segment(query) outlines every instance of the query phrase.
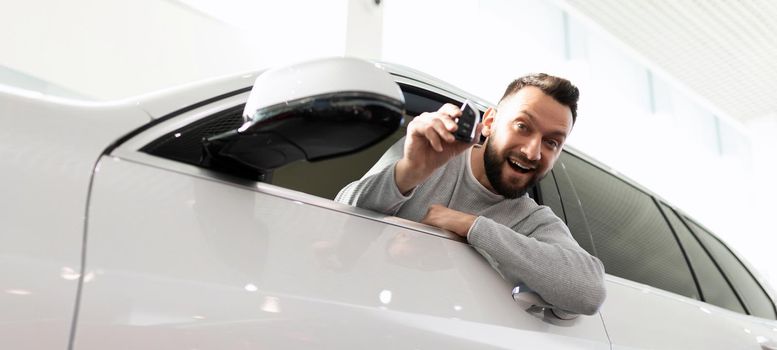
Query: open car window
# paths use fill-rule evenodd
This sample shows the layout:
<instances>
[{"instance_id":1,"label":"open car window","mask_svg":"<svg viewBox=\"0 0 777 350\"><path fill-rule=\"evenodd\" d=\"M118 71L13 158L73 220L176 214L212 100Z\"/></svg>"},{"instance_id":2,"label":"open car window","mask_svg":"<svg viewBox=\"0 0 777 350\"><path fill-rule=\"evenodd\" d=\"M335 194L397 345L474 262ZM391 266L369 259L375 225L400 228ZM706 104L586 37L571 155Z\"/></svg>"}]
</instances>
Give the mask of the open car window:
<instances>
[{"instance_id":1,"label":"open car window","mask_svg":"<svg viewBox=\"0 0 777 350\"><path fill-rule=\"evenodd\" d=\"M387 149L405 135L407 123L415 116L424 112L436 110L445 103L461 103L456 99L410 85L400 84L406 102L406 117L400 128L383 140L367 148L353 154L312 162L304 160L297 161L274 170L271 176L267 177L263 182L325 198L333 199L342 187L353 181L360 178L377 162ZM203 152L202 139L239 128L244 121L241 114L245 105L241 104L206 117L163 135L140 149L143 152L153 155L201 167L209 167L203 161Z\"/></svg>"},{"instance_id":2,"label":"open car window","mask_svg":"<svg viewBox=\"0 0 777 350\"><path fill-rule=\"evenodd\" d=\"M291 163L274 170L271 176L267 177L263 182L328 199L334 199L338 192L349 183L360 178L376 165L387 150L405 137L407 124L416 116L424 112L435 111L446 103L461 104L463 99L448 96L413 85L400 83L405 100L406 116L400 127L385 139L367 148L352 154L313 162L302 160ZM220 134L240 127L243 122L241 114L245 104L237 104L173 130L143 146L140 151L149 154L204 168L208 167L203 161L203 151L202 140L207 137ZM545 199L539 190L550 190L548 200L555 204L552 199L558 196L554 186L548 186L553 181L551 175L536 188L530 190L528 194L542 205ZM552 209L560 211L556 215L564 215L560 210L560 205L554 205Z\"/></svg>"}]
</instances>

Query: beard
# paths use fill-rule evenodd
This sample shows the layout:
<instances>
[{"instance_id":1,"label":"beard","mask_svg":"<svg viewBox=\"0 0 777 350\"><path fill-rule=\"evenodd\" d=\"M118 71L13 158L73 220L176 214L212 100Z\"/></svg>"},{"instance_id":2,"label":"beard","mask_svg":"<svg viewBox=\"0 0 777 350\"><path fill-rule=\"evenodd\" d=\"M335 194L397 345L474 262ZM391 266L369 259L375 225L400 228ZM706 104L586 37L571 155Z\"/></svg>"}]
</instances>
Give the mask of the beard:
<instances>
[{"instance_id":1,"label":"beard","mask_svg":"<svg viewBox=\"0 0 777 350\"><path fill-rule=\"evenodd\" d=\"M502 172L508 160L504 157L500 157L492 145L492 138L489 137L486 142L484 152L484 166L486 175L491 185L496 193L508 199L513 199L521 197L526 193L527 189L537 184L543 177L538 175L537 170L532 170L531 177L525 186L509 183L503 180ZM526 164L535 163L527 159L529 158L521 153L516 157Z\"/></svg>"}]
</instances>

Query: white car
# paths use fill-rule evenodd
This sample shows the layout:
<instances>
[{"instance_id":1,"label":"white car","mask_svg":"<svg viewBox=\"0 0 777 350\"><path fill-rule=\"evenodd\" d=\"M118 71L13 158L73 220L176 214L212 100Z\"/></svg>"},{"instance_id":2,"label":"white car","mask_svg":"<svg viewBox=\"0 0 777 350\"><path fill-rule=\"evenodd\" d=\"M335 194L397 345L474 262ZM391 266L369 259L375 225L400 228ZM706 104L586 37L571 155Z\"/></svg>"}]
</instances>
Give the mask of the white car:
<instances>
[{"instance_id":1,"label":"white car","mask_svg":"<svg viewBox=\"0 0 777 350\"><path fill-rule=\"evenodd\" d=\"M664 201L571 148L564 151L553 171L530 194L566 221L580 245L605 263L608 297L597 315L561 319L535 295L516 292L471 246L447 231L331 201L341 187L365 174L404 133L402 114L410 116L469 99L482 110L491 104L423 74L398 66L337 57L269 71L264 75L250 74L213 80L112 103L80 102L0 87L0 349L470 349L474 348L701 349L777 349L777 324L773 299L763 283L715 236Z\"/></svg>"}]
</instances>

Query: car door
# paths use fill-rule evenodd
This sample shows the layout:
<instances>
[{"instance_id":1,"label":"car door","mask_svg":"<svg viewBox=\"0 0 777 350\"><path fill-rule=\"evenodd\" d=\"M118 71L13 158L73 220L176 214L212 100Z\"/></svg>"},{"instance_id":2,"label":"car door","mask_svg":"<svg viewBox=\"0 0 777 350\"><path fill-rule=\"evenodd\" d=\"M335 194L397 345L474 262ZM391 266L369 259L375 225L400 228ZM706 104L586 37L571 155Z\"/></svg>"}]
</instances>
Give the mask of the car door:
<instances>
[{"instance_id":1,"label":"car door","mask_svg":"<svg viewBox=\"0 0 777 350\"><path fill-rule=\"evenodd\" d=\"M717 269L706 253L670 208L618 176L602 169L581 157L565 152L560 158L556 173L569 226L575 235L591 235L591 244L587 249L601 259L605 265L608 296L601 310L602 316L614 349L759 349L773 343L764 334L764 323L769 321L744 315L745 310L725 277Z\"/></svg>"},{"instance_id":2,"label":"car door","mask_svg":"<svg viewBox=\"0 0 777 350\"><path fill-rule=\"evenodd\" d=\"M96 161L105 147L129 131L150 121L148 115L128 102L120 103L101 103L70 100L4 86L0 87L0 187L0 319L0 349L67 349L70 338L78 290L84 231L84 216L92 172Z\"/></svg>"},{"instance_id":3,"label":"car door","mask_svg":"<svg viewBox=\"0 0 777 350\"><path fill-rule=\"evenodd\" d=\"M213 171L173 157L159 156L160 139L180 139L178 153L196 152L199 143L180 140L197 128L216 128L238 117L248 93L239 93L189 109L145 129L100 159L92 187L85 269L93 277L84 283L75 342L75 349L112 348L219 349L242 348L519 348L610 348L599 314L561 321L546 314L528 312L512 300L511 287L469 245L447 232L413 222L343 205L315 194L332 190L323 184L305 193L278 184L305 183L297 179L285 179L281 169L272 174L272 183L252 181ZM404 77L405 91L426 102L441 103L443 91L419 95L426 89ZM312 182L328 173L301 163L291 174L301 174ZM387 145L378 144L379 151L366 149L378 156Z\"/></svg>"}]
</instances>

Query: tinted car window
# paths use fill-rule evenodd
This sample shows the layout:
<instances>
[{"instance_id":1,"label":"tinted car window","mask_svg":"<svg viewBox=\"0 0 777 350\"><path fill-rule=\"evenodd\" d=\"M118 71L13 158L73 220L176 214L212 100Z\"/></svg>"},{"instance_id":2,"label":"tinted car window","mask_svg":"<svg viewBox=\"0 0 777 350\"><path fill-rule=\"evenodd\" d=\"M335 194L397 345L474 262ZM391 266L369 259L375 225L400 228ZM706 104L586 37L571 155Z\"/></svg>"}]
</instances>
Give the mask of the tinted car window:
<instances>
[{"instance_id":1,"label":"tinted car window","mask_svg":"<svg viewBox=\"0 0 777 350\"><path fill-rule=\"evenodd\" d=\"M738 312L745 313L745 311L733 290L714 262L710 257L702 246L672 209L662 203L661 206L668 220L674 229L677 236L683 247L700 286L703 299L707 302L724 308Z\"/></svg>"},{"instance_id":2,"label":"tinted car window","mask_svg":"<svg viewBox=\"0 0 777 350\"><path fill-rule=\"evenodd\" d=\"M539 198L534 199L539 203L550 207L557 216L566 222L566 220L560 196L555 181L553 172L551 172L538 184L539 190Z\"/></svg>"},{"instance_id":3,"label":"tinted car window","mask_svg":"<svg viewBox=\"0 0 777 350\"><path fill-rule=\"evenodd\" d=\"M693 298L700 298L691 273L676 239L652 198L646 194L614 176L574 156L564 155L561 159L577 194L598 256L604 264L607 273Z\"/></svg>"},{"instance_id":4,"label":"tinted car window","mask_svg":"<svg viewBox=\"0 0 777 350\"><path fill-rule=\"evenodd\" d=\"M577 203L577 195L575 190L568 175L564 170L564 165L562 161L558 161L556 166L552 172L558 190L561 196L561 201L563 216L573 236L580 246L592 255L597 256L596 248L589 233L590 231L582 209ZM566 151L563 151L561 158L566 157ZM568 200L565 203L564 199Z\"/></svg>"},{"instance_id":5,"label":"tinted car window","mask_svg":"<svg viewBox=\"0 0 777 350\"><path fill-rule=\"evenodd\" d=\"M775 311L773 305L768 296L745 267L726 246L704 229L692 221L688 220L688 224L710 253L733 284L734 288L742 299L750 314L757 316L771 319L775 319Z\"/></svg>"}]
</instances>

